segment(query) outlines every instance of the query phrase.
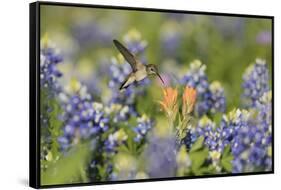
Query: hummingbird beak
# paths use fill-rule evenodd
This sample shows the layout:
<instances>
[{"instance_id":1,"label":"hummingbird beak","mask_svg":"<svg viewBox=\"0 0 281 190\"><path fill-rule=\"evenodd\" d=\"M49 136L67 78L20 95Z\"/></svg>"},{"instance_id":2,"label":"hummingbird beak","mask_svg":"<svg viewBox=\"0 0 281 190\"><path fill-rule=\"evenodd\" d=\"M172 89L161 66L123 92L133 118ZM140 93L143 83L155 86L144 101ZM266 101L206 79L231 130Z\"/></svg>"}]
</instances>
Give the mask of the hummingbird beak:
<instances>
[{"instance_id":1,"label":"hummingbird beak","mask_svg":"<svg viewBox=\"0 0 281 190\"><path fill-rule=\"evenodd\" d=\"M156 75L159 77L163 84L165 84L164 81L158 72L156 72Z\"/></svg>"}]
</instances>

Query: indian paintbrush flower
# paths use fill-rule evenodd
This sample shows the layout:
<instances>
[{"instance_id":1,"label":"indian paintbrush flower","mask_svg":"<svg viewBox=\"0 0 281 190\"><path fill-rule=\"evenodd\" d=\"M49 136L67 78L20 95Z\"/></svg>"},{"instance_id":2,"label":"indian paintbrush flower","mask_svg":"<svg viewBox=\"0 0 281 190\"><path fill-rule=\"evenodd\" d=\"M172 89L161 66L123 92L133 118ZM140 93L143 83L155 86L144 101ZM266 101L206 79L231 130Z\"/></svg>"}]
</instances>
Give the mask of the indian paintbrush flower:
<instances>
[{"instance_id":1,"label":"indian paintbrush flower","mask_svg":"<svg viewBox=\"0 0 281 190\"><path fill-rule=\"evenodd\" d=\"M183 106L182 109L183 115L185 115L190 114L193 110L196 100L196 97L197 93L195 89L191 87L187 86L186 85L182 98L183 102Z\"/></svg>"},{"instance_id":2,"label":"indian paintbrush flower","mask_svg":"<svg viewBox=\"0 0 281 190\"><path fill-rule=\"evenodd\" d=\"M170 121L174 121L175 118L177 113L178 109L177 99L178 93L177 89L174 89L170 87L166 87L168 88L163 89L163 100L159 102L165 112L167 116Z\"/></svg>"}]
</instances>

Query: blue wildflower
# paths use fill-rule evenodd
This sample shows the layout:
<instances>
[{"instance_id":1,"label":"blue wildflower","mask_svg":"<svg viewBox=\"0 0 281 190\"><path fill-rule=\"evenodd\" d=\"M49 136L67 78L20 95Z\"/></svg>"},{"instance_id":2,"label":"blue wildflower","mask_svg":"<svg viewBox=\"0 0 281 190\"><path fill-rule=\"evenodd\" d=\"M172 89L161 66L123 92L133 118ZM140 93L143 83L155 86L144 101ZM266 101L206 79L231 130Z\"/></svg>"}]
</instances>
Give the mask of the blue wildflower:
<instances>
[{"instance_id":1,"label":"blue wildflower","mask_svg":"<svg viewBox=\"0 0 281 190\"><path fill-rule=\"evenodd\" d=\"M207 67L198 60L194 60L190 65L190 68L184 76L181 81L182 84L195 88L197 92L197 97L195 107L195 113L199 116L201 116L208 113L225 112L226 104L226 100L224 92L224 90L219 82L215 81L210 85L207 76L205 72L206 68Z\"/></svg>"},{"instance_id":2,"label":"blue wildflower","mask_svg":"<svg viewBox=\"0 0 281 190\"><path fill-rule=\"evenodd\" d=\"M256 108L258 112L258 117L257 119L259 123L263 126L265 134L268 130L271 130L272 124L272 91L267 91L269 92L265 92L260 98L257 104Z\"/></svg>"},{"instance_id":3,"label":"blue wildflower","mask_svg":"<svg viewBox=\"0 0 281 190\"><path fill-rule=\"evenodd\" d=\"M136 134L136 137L133 139L137 142L140 142L145 137L148 132L152 127L153 123L152 122L146 115L142 115L142 117L138 117L137 120L137 126L133 129Z\"/></svg>"},{"instance_id":4,"label":"blue wildflower","mask_svg":"<svg viewBox=\"0 0 281 190\"><path fill-rule=\"evenodd\" d=\"M228 17L224 17L216 16L212 18L214 25L215 28L219 31L221 36L225 39L232 39L237 40L243 38L246 24L245 25L245 20L242 18Z\"/></svg>"},{"instance_id":5,"label":"blue wildflower","mask_svg":"<svg viewBox=\"0 0 281 190\"><path fill-rule=\"evenodd\" d=\"M174 136L170 135L171 136L160 137L156 136L152 136L150 137L148 146L145 152L145 155L147 167L147 172L146 172L149 176L151 178L157 178L174 177L176 173L177 162L176 161L176 139Z\"/></svg>"},{"instance_id":6,"label":"blue wildflower","mask_svg":"<svg viewBox=\"0 0 281 190\"><path fill-rule=\"evenodd\" d=\"M111 104L106 106L105 109L105 113L111 117L112 122L116 123L124 121L127 121L132 112L132 110L130 110L129 106L126 105L124 106L120 104L112 103Z\"/></svg>"},{"instance_id":7,"label":"blue wildflower","mask_svg":"<svg viewBox=\"0 0 281 190\"><path fill-rule=\"evenodd\" d=\"M75 23L71 29L71 32L75 40L77 41L81 48L90 47L90 46L94 46L97 44L109 44L111 43L112 35L112 30L104 30L102 25L93 20L92 21L88 21L80 22Z\"/></svg>"},{"instance_id":8,"label":"blue wildflower","mask_svg":"<svg viewBox=\"0 0 281 190\"><path fill-rule=\"evenodd\" d=\"M214 150L218 150L218 145L220 137L220 135L216 129L216 124L212 121L206 116L204 116L199 120L198 125L195 130L196 135L199 137L199 136L203 136L204 138L204 143L209 149L209 150L213 151Z\"/></svg>"},{"instance_id":9,"label":"blue wildflower","mask_svg":"<svg viewBox=\"0 0 281 190\"><path fill-rule=\"evenodd\" d=\"M257 35L256 37L256 41L258 44L265 45L271 44L272 40L272 35L271 31L265 30L264 31L260 31Z\"/></svg>"},{"instance_id":10,"label":"blue wildflower","mask_svg":"<svg viewBox=\"0 0 281 190\"><path fill-rule=\"evenodd\" d=\"M181 141L177 140L178 149L181 145L185 145L185 146L187 149L188 150L190 149L193 143L197 140L198 136L198 134L196 132L195 128L187 128L185 132L185 136L180 140Z\"/></svg>"},{"instance_id":11,"label":"blue wildflower","mask_svg":"<svg viewBox=\"0 0 281 190\"><path fill-rule=\"evenodd\" d=\"M161 28L160 38L161 46L165 52L164 55L166 55L169 57L173 56L177 56L178 49L181 43L182 38L182 34L180 30L180 28L177 22L170 20L172 21L165 22L165 23Z\"/></svg>"},{"instance_id":12,"label":"blue wildflower","mask_svg":"<svg viewBox=\"0 0 281 190\"><path fill-rule=\"evenodd\" d=\"M205 73L206 67L206 66L202 64L199 60L195 60L190 64L190 68L187 72L182 79L182 84L195 88L197 92L197 101L195 107L195 112L200 116L205 114L211 109L212 103L210 99L211 95L211 93L209 89L209 84L208 79Z\"/></svg>"},{"instance_id":13,"label":"blue wildflower","mask_svg":"<svg viewBox=\"0 0 281 190\"><path fill-rule=\"evenodd\" d=\"M63 130L63 135L58 139L63 149L67 149L71 144L75 144L81 140L88 139L93 136L104 132L108 130L108 125L109 119L106 115L104 110L104 106L100 103L92 101L91 96L87 92L86 86L81 85L78 91L74 94L67 94L61 93L60 96L62 102L63 112L61 118L65 124ZM77 85L79 86L79 82Z\"/></svg>"},{"instance_id":14,"label":"blue wildflower","mask_svg":"<svg viewBox=\"0 0 281 190\"><path fill-rule=\"evenodd\" d=\"M144 51L147 46L147 42L144 40L143 40L139 31L135 29L132 29L128 31L126 35L125 33L123 40L124 39L125 44L129 50L133 53L138 55L144 53ZM144 61L143 59L142 61Z\"/></svg>"},{"instance_id":15,"label":"blue wildflower","mask_svg":"<svg viewBox=\"0 0 281 190\"><path fill-rule=\"evenodd\" d=\"M252 172L257 170L255 169L270 171L272 166L272 154L271 156L272 149L271 118L271 91L266 93L259 99L256 111L257 111L257 118L253 117L249 119L248 125L242 126L233 140L232 147L232 152L234 156L233 165L233 172L237 173L244 172Z\"/></svg>"},{"instance_id":16,"label":"blue wildflower","mask_svg":"<svg viewBox=\"0 0 281 190\"><path fill-rule=\"evenodd\" d=\"M218 128L217 129L220 134L220 138L221 142L219 144L218 151L221 152L222 152L225 146L229 144L232 144L233 140L237 137L238 133L243 127L247 127L250 115L250 113L246 110L234 109L226 115L227 114L223 115L223 116L220 127Z\"/></svg>"},{"instance_id":17,"label":"blue wildflower","mask_svg":"<svg viewBox=\"0 0 281 190\"><path fill-rule=\"evenodd\" d=\"M256 60L255 64L250 65L246 70L246 71L243 76L243 82L242 86L244 90L243 97L244 102L245 100L245 106L249 107L250 106L255 106L258 100L263 94L269 90L269 73L265 60L260 59L256 59Z\"/></svg>"},{"instance_id":18,"label":"blue wildflower","mask_svg":"<svg viewBox=\"0 0 281 190\"><path fill-rule=\"evenodd\" d=\"M58 93L58 92L61 88L58 82L58 78L62 77L62 73L58 70L57 65L57 64L61 63L63 59L61 55L57 53L55 49L50 47L44 47L41 49L40 56L40 82L41 88L46 89L48 90L48 94L50 95L54 95L54 93Z\"/></svg>"},{"instance_id":19,"label":"blue wildflower","mask_svg":"<svg viewBox=\"0 0 281 190\"><path fill-rule=\"evenodd\" d=\"M224 90L221 85L218 81L217 81L210 83L210 90L211 94L210 98L212 103L211 110L210 110L212 114L219 112L224 113L226 109L226 99L225 95Z\"/></svg>"},{"instance_id":20,"label":"blue wildflower","mask_svg":"<svg viewBox=\"0 0 281 190\"><path fill-rule=\"evenodd\" d=\"M126 141L128 137L125 131L122 128L109 135L106 141L105 142L105 148L106 152L111 153L116 153L116 148L122 144Z\"/></svg>"},{"instance_id":21,"label":"blue wildflower","mask_svg":"<svg viewBox=\"0 0 281 190\"><path fill-rule=\"evenodd\" d=\"M45 36L42 40L42 45L40 53L40 81L41 103L41 109L40 118L41 126L46 128L50 126L49 125L50 115L54 108L53 107L50 103L51 101L49 100L54 100L56 97L61 91L61 86L58 81L60 77L61 79L62 73L58 70L57 65L61 63L62 63L63 58L62 57L57 51L57 49L53 48L48 45L47 37ZM44 140L47 140L47 136L46 139Z\"/></svg>"}]
</instances>

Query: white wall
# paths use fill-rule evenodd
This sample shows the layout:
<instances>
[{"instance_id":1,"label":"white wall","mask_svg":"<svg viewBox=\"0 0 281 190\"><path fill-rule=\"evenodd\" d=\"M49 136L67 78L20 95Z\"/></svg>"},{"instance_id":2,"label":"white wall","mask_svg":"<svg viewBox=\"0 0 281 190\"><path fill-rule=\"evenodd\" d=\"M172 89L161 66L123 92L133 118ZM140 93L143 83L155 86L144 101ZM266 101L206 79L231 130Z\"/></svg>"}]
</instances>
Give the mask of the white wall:
<instances>
[{"instance_id":1,"label":"white wall","mask_svg":"<svg viewBox=\"0 0 281 190\"><path fill-rule=\"evenodd\" d=\"M0 119L0 189L21 189L28 188L28 92L28 80L29 75L28 71L29 39L28 3L32 1L14 0L1 1L0 3L0 49ZM201 179L177 181L159 182L128 184L99 186L93 187L71 188L74 189L102 189L106 190L119 189L125 190L138 189L159 189L163 190L168 189L194 189L198 190L203 189L225 189L229 190L236 189L268 189L280 185L281 178L280 171L280 139L281 139L279 126L281 123L281 118L279 115L281 112L280 102L281 92L280 88L281 76L281 67L280 63L281 57L280 53L281 17L280 5L278 10L278 0L253 1L245 0L166 0L166 2L158 0L73 0L69 2L112 5L175 9L218 12L225 12L251 14L271 15L275 16L275 112L275 175L267 175L236 177Z\"/></svg>"}]
</instances>

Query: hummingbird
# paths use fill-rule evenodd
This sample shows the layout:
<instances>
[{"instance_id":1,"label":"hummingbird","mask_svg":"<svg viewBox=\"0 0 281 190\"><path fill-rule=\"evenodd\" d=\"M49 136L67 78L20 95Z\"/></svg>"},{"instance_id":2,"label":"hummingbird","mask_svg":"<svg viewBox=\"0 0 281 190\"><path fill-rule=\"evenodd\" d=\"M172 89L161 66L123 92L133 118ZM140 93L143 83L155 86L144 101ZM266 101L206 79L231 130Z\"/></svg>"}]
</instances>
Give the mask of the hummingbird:
<instances>
[{"instance_id":1,"label":"hummingbird","mask_svg":"<svg viewBox=\"0 0 281 190\"><path fill-rule=\"evenodd\" d=\"M163 84L165 84L157 69L156 65L152 64L150 64L146 65L142 63L124 46L117 40L113 40L114 44L116 47L118 49L125 59L130 65L132 69L132 72L129 74L121 85L119 89L119 90L126 89L128 86L136 81L140 81L144 79L148 76L151 75L155 75L159 77Z\"/></svg>"}]
</instances>

